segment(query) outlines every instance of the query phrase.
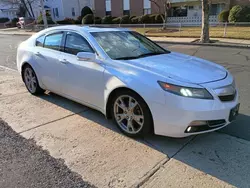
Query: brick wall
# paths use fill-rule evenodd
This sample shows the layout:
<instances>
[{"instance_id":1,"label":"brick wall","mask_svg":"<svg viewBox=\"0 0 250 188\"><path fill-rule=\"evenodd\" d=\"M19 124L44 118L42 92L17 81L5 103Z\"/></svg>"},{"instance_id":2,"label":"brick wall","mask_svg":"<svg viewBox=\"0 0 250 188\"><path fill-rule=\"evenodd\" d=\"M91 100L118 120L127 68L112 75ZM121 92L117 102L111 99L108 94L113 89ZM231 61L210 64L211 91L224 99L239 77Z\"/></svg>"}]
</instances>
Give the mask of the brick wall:
<instances>
[{"instance_id":1,"label":"brick wall","mask_svg":"<svg viewBox=\"0 0 250 188\"><path fill-rule=\"evenodd\" d=\"M112 16L118 17L123 15L123 0L111 0L111 4Z\"/></svg>"},{"instance_id":2,"label":"brick wall","mask_svg":"<svg viewBox=\"0 0 250 188\"><path fill-rule=\"evenodd\" d=\"M144 1L142 0L130 0L130 15L135 16L133 15L138 16L143 15L143 13Z\"/></svg>"},{"instance_id":3,"label":"brick wall","mask_svg":"<svg viewBox=\"0 0 250 188\"><path fill-rule=\"evenodd\" d=\"M232 2L231 1L232 6L237 5L250 6L250 0L231 0Z\"/></svg>"},{"instance_id":4,"label":"brick wall","mask_svg":"<svg viewBox=\"0 0 250 188\"><path fill-rule=\"evenodd\" d=\"M106 15L106 5L105 0L95 0L95 10L96 16L103 17Z\"/></svg>"}]
</instances>

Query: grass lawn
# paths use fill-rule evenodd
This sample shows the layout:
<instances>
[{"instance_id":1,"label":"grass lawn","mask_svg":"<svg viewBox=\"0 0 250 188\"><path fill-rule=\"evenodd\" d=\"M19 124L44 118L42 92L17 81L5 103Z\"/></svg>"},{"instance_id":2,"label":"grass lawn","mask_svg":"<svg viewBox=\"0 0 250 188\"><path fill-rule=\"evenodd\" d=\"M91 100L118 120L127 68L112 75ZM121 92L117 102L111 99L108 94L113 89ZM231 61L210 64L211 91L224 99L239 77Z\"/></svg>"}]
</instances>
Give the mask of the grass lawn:
<instances>
[{"instance_id":1,"label":"grass lawn","mask_svg":"<svg viewBox=\"0 0 250 188\"><path fill-rule=\"evenodd\" d=\"M167 31L161 31L161 28L131 28L134 30L141 33L147 35L145 36L158 37L200 37L201 31L201 27L182 27L180 32L178 27L169 27L168 26ZM250 39L250 26L248 27L228 26L227 29L226 37L224 38L246 39ZM224 27L210 27L210 37L216 38L220 38L223 37L224 33Z\"/></svg>"}]
</instances>

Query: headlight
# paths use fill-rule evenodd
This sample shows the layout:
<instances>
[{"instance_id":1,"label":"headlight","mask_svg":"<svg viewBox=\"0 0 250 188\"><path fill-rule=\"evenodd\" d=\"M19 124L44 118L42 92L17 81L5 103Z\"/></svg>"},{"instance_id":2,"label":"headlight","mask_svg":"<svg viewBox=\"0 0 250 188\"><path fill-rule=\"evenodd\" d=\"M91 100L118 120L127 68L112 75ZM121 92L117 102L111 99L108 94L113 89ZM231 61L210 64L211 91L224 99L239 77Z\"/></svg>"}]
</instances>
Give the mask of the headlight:
<instances>
[{"instance_id":1,"label":"headlight","mask_svg":"<svg viewBox=\"0 0 250 188\"><path fill-rule=\"evenodd\" d=\"M194 88L182 86L175 85L158 81L159 85L166 91L180 96L192 98L205 99L213 100L213 97L206 89L202 88Z\"/></svg>"}]
</instances>

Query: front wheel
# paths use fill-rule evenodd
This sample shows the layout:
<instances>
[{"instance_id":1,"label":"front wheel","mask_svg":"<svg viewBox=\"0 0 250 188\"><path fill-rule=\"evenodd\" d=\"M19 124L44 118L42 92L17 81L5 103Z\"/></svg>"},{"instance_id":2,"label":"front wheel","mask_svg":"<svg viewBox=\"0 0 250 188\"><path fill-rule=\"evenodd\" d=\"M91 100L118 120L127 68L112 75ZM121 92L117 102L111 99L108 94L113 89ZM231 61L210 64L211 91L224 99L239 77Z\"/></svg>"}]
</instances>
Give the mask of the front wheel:
<instances>
[{"instance_id":1,"label":"front wheel","mask_svg":"<svg viewBox=\"0 0 250 188\"><path fill-rule=\"evenodd\" d=\"M34 71L31 66L27 65L26 65L23 70L23 78L25 85L27 89L31 94L36 95L44 93L44 91L39 85L37 77Z\"/></svg>"},{"instance_id":2,"label":"front wheel","mask_svg":"<svg viewBox=\"0 0 250 188\"><path fill-rule=\"evenodd\" d=\"M129 91L124 91L118 92L114 98L113 97L112 110L112 114L113 120L121 131L128 136L133 137L143 135L149 133L152 131L153 123L151 114L149 109L147 105L143 99L140 96L133 92L128 90Z\"/></svg>"}]
</instances>

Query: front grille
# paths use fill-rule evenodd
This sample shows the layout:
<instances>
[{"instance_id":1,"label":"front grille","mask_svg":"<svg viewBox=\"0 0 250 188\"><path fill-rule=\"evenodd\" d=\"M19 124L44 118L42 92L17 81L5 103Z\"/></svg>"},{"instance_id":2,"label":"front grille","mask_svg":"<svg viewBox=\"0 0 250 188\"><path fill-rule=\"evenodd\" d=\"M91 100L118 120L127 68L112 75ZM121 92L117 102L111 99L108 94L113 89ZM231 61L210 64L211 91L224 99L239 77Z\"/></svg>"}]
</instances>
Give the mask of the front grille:
<instances>
[{"instance_id":1,"label":"front grille","mask_svg":"<svg viewBox=\"0 0 250 188\"><path fill-rule=\"evenodd\" d=\"M213 121L208 121L208 126L211 127L217 127L223 125L227 124L226 123L226 121L224 120L211 120Z\"/></svg>"},{"instance_id":2,"label":"front grille","mask_svg":"<svg viewBox=\"0 0 250 188\"><path fill-rule=\"evenodd\" d=\"M232 95L219 96L219 99L223 102L229 102L234 100L236 95L236 93Z\"/></svg>"}]
</instances>

